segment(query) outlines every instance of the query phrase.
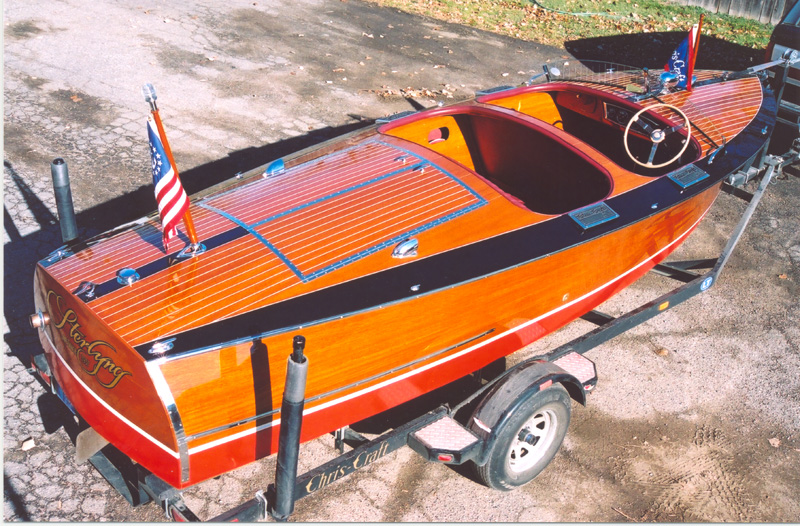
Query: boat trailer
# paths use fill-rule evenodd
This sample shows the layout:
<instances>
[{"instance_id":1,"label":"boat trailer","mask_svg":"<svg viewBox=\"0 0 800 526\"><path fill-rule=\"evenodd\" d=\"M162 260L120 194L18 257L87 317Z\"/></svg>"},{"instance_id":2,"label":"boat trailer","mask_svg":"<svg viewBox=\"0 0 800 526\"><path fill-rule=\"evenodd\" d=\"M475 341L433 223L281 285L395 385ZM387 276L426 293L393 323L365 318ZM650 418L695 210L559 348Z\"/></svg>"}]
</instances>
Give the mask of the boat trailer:
<instances>
[{"instance_id":1,"label":"boat trailer","mask_svg":"<svg viewBox=\"0 0 800 526\"><path fill-rule=\"evenodd\" d=\"M295 502L318 491L407 445L429 461L457 465L471 460L481 466L498 446L498 433L487 427L485 433L477 433L461 423L468 418L458 414L462 409L482 397L475 416L483 407L500 405L498 420L492 429L500 429L504 421L510 420L521 404L555 384L565 385L571 398L585 404L586 393L593 389L597 381L595 364L583 355L588 351L707 290L715 283L741 237L769 185L784 167L800 160L800 137L783 156L766 155L767 143L748 168L731 175L722 185L722 190L749 203L719 256L715 258L657 264L650 272L682 283L670 291L626 313L616 317L594 310L581 317L598 327L548 352L522 361L488 381L453 408L444 404L370 441L349 427L334 432L335 446L341 455L301 475L297 475L300 433L308 359L303 356L305 341L301 335L294 338L293 351L287 361L287 383L281 410L282 418L274 483L255 494L254 498L210 520L214 522L252 521L270 518L286 522L294 510ZM179 491L131 460L111 445L107 445L88 459L116 490L134 507L153 501L162 507L168 519L183 522L200 521L199 517L188 508ZM50 375L43 354L33 358L32 369L41 376ZM752 194L741 188L747 183L760 177L757 188ZM539 439L529 433L517 439L533 444ZM561 445L562 435L554 445L553 456ZM509 399L506 393L510 390L517 395ZM345 445L353 447L345 452ZM506 391L505 399L499 393Z\"/></svg>"},{"instance_id":2,"label":"boat trailer","mask_svg":"<svg viewBox=\"0 0 800 526\"><path fill-rule=\"evenodd\" d=\"M209 520L215 522L255 521L270 518L284 522L291 516L296 501L312 494L407 445L428 460L453 465L474 461L479 470L489 463L498 449L507 449L509 440L533 446L544 436L524 426L518 436L502 436L510 421L525 422L519 416L525 403L546 393L558 393L551 386L562 386L568 410L569 397L584 404L587 394L597 383L596 365L583 355L590 350L674 307L714 285L749 223L768 186L784 168L800 159L800 138L796 138L788 152L780 156L766 154L769 141L744 169L729 176L722 186L723 191L749 203L719 256L715 258L657 264L650 273L682 283L670 291L626 313L616 317L594 310L581 317L598 327L563 345L516 364L483 384L464 400L452 407L444 404L370 441L349 427L334 432L334 443L340 455L326 463L298 476L299 442L308 360L303 354L305 341L301 335L294 338L293 351L287 361L287 382L282 405L280 433L274 482L246 502ZM185 503L180 492L123 454L112 445L106 445L87 459L133 507L153 501L162 507L168 519L183 522L193 522L201 520ZM65 161L57 158L52 167L54 184L70 202ZM530 479L544 468L560 447L569 419L567 412L562 434L549 437L547 456ZM49 369L42 353L33 357L32 368L52 389L58 389L55 382L49 382ZM59 205L63 237L75 236L74 223L70 223L70 214ZM751 193L741 188L747 183L760 178L757 189ZM459 412L479 400L471 418ZM499 489L510 489L517 484L507 484L495 478L497 484L488 484ZM486 415L493 415L492 426L485 425L480 421ZM468 419L474 422L469 428L462 423Z\"/></svg>"}]
</instances>

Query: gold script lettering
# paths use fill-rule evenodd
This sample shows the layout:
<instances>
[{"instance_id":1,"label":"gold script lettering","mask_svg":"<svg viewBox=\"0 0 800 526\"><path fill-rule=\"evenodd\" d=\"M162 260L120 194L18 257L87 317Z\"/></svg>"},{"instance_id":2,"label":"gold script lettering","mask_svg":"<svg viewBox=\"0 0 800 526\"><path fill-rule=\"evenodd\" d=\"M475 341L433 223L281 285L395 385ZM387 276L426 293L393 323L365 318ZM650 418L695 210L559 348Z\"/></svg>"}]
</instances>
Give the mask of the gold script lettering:
<instances>
[{"instance_id":1,"label":"gold script lettering","mask_svg":"<svg viewBox=\"0 0 800 526\"><path fill-rule=\"evenodd\" d=\"M65 304L63 298L50 289L47 294L47 304L62 318L55 325L56 329L60 330L65 337L67 342L73 341L72 351L78 359L82 367L89 375L94 376L98 383L105 388L114 388L122 378L132 374L116 364L113 360L95 348L105 347L116 354L116 349L105 341L100 340L89 342L80 330L81 325L78 321L78 316L72 308L64 310ZM106 382L97 375L105 371L104 378L109 375L113 378ZM55 298L55 306L50 302L53 297ZM69 331L62 330L67 326L69 327Z\"/></svg>"},{"instance_id":2,"label":"gold script lettering","mask_svg":"<svg viewBox=\"0 0 800 526\"><path fill-rule=\"evenodd\" d=\"M359 469L372 463L386 455L388 448L388 441L384 441L377 450L370 452L363 452L356 457L353 463L354 469Z\"/></svg>"},{"instance_id":3,"label":"gold script lettering","mask_svg":"<svg viewBox=\"0 0 800 526\"><path fill-rule=\"evenodd\" d=\"M353 459L352 464L347 464L338 466L329 471L318 474L312 477L306 485L305 488L309 494L317 491L329 485L339 479L354 472L356 470L364 467L383 457L388 453L389 442L384 440L376 450L361 452Z\"/></svg>"}]
</instances>

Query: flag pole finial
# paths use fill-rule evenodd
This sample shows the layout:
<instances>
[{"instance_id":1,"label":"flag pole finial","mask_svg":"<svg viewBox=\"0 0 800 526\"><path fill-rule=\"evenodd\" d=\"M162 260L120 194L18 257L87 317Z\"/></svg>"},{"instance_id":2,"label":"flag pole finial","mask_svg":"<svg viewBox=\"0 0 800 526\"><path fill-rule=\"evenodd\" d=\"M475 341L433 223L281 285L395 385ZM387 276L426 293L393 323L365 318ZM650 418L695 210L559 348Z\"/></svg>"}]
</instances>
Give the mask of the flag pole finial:
<instances>
[{"instance_id":1,"label":"flag pole finial","mask_svg":"<svg viewBox=\"0 0 800 526\"><path fill-rule=\"evenodd\" d=\"M145 99L150 105L152 111L157 111L156 103L157 97L156 91L154 87L151 83L147 83L142 86L142 93Z\"/></svg>"}]
</instances>

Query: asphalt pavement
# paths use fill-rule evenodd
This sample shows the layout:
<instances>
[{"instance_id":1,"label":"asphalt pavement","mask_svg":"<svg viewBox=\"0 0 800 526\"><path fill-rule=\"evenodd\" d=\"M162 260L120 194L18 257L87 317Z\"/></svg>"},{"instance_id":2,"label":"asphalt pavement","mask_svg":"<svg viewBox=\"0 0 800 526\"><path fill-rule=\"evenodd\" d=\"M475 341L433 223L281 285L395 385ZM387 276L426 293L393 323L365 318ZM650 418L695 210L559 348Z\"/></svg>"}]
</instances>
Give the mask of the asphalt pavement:
<instances>
[{"instance_id":1,"label":"asphalt pavement","mask_svg":"<svg viewBox=\"0 0 800 526\"><path fill-rule=\"evenodd\" d=\"M35 263L61 244L50 178L50 160L61 155L68 163L81 236L90 236L154 211L145 128L149 108L139 89L147 81L155 85L164 124L185 186L193 193L296 150L355 129L387 114L470 98L478 89L526 81L546 60L571 57L565 50L524 42L352 0L125 2L63 0L4 1L4 520L9 521L162 521L164 513L153 505L131 508L90 465L74 462L74 420L64 406L28 372L30 357L41 348L26 319L33 311L31 280ZM516 492L492 492L458 470L428 463L406 448L298 503L295 519L307 521L571 521L674 520L789 521L800 518L800 286L799 178L789 175L772 185L720 283L704 294L587 355L598 363L600 383L587 408L573 407L573 424L561 453L540 478ZM248 499L273 480L274 457L186 490L186 502L205 519ZM678 254L689 259L717 253L744 206L725 195ZM664 290L661 284L646 278L607 306L615 314ZM301 471L333 457L333 439L325 436L301 447ZM564 341L588 328L580 323L519 354L522 358Z\"/></svg>"}]
</instances>

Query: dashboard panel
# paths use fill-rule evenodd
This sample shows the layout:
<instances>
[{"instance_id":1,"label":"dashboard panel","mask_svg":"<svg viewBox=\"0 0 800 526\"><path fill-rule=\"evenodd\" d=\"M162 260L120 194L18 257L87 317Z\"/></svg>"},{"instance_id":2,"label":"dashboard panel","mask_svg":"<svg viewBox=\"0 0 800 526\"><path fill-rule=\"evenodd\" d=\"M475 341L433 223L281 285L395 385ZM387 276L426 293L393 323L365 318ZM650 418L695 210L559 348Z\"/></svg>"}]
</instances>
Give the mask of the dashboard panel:
<instances>
[{"instance_id":1,"label":"dashboard panel","mask_svg":"<svg viewBox=\"0 0 800 526\"><path fill-rule=\"evenodd\" d=\"M628 108L616 105L608 102L604 102L605 114L606 120L625 128L636 113L637 112ZM654 120L643 115L638 118L651 127L657 129L663 127L663 125ZM632 126L632 130L647 135L649 135L638 122Z\"/></svg>"}]
</instances>

